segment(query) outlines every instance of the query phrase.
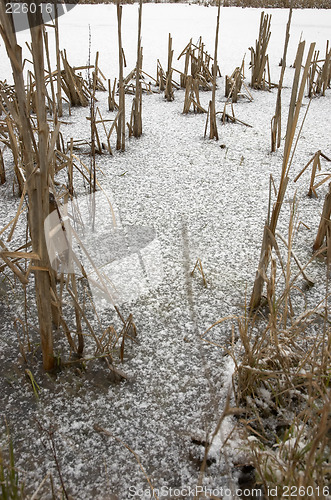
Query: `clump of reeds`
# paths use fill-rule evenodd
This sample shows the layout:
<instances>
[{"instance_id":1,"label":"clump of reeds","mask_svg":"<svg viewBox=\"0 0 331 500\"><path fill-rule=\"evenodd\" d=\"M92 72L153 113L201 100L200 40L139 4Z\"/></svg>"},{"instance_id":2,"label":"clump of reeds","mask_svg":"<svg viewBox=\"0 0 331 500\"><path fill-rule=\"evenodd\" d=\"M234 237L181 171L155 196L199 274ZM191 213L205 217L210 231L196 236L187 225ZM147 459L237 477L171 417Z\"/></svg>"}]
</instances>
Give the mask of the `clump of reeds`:
<instances>
[{"instance_id":1,"label":"clump of reeds","mask_svg":"<svg viewBox=\"0 0 331 500\"><path fill-rule=\"evenodd\" d=\"M284 498L281 494L290 491L298 491L303 498L326 498L326 488L331 478L330 460L331 404L330 392L331 328L328 316L328 283L327 279L325 297L311 308L307 308L304 293L307 281L309 287L313 281L307 276L306 267L315 257L316 253L304 267L300 264L293 250L297 224L295 199L291 207L287 240L277 232L274 242L274 252L271 256L270 274L266 277L266 296L258 311L252 312L246 304L242 317L222 318L213 327L227 320L232 320L232 346L228 351L235 364L233 383L237 406L245 410L245 417L240 420L243 427L251 462L256 470L256 481L264 486L265 498ZM211 327L202 337L208 342ZM299 271L293 269L293 261L298 267ZM220 345L213 341L212 345Z\"/></svg>"},{"instance_id":2,"label":"clump of reeds","mask_svg":"<svg viewBox=\"0 0 331 500\"><path fill-rule=\"evenodd\" d=\"M111 348L121 343L121 361L124 355L125 341L136 330L131 316L125 321L117 306L113 304L121 323L119 334L114 335L117 341L108 341L111 324L102 330L100 339L87 317L81 283L74 274L80 271L87 282L86 274L70 244L70 228L65 224L68 200L74 195L74 169L79 171L94 193L100 186L96 177L95 154L105 150L112 154L109 139L113 130L117 129L117 149L125 150L125 137L123 71L124 54L122 49L121 26L122 7L117 4L120 66L119 86L120 90L118 112L108 132L99 109L95 105L95 91L104 88L99 75L104 78L99 68L97 52L95 65L82 68L94 68L93 81L86 82L74 72L80 68L70 68L65 50L62 55L64 71L57 62L57 72L52 72L49 56L47 34L39 14L31 17L31 50L34 73L30 72L27 89L23 76L22 52L12 28L12 17L6 12L4 4L0 2L0 33L4 41L12 67L15 86L10 88L5 82L0 82L0 109L6 119L0 125L3 142L10 147L14 158L14 168L21 198L16 215L1 233L10 232L6 243L0 238L0 259L5 262L0 267L0 272L8 267L20 281L25 290L34 274L37 311L44 369L49 370L57 369L59 364L54 347L54 329L61 328L69 344L69 360L59 363L64 366L101 358L110 370L112 379L116 380L125 378L125 374L113 367ZM72 105L87 105L90 101L91 142L91 164L89 169L73 152L77 145L90 145L85 141L71 139L69 146L65 148L57 113L60 113L61 93L56 97L53 76L60 76L59 89L63 88ZM8 245L12 238L20 216L27 206L28 212L27 240L25 245L13 250ZM96 345L95 355L86 357L84 343L88 336ZM63 169L67 169L68 181L59 191L56 176ZM75 324L64 313L68 300L73 304ZM37 397L38 389L31 371L25 370ZM107 144L101 142L97 127L98 122L103 126ZM0 182L5 182L5 171L0 151ZM21 352L26 362L25 341L19 339ZM25 320L22 324L25 333L29 311L25 303ZM65 266L65 256L76 265L61 268L61 263ZM95 205L92 200L91 216L94 221ZM51 100L46 89L49 82L51 86ZM138 54L141 60L140 44L138 40ZM103 281L103 289L107 292L107 284ZM60 250L56 258L51 254ZM56 246L59 242L63 245L60 249ZM22 264L21 260L27 260L27 265ZM45 53L48 71L45 69ZM49 120L49 113L53 114L53 119ZM60 55L57 42L57 56ZM55 25L58 43L58 31ZM30 353L30 344L26 350ZM111 299L109 292L107 298Z\"/></svg>"},{"instance_id":3,"label":"clump of reeds","mask_svg":"<svg viewBox=\"0 0 331 500\"><path fill-rule=\"evenodd\" d=\"M303 294L292 275L291 261L294 227L292 211L290 222L286 263L279 260L283 276L283 287L279 287L276 270L276 259L272 258L270 276L267 280L267 302L263 319L257 320L256 316L241 324L239 330L243 351L240 361L236 360L236 369L235 381L237 404L247 409L245 424L246 434L258 480L262 482L266 493L272 489L278 492L280 499L285 487L299 490L312 498L324 498L326 479L330 475L329 452L331 423L330 419L331 403L329 390L330 370L330 352L331 330L327 315L327 291L325 300L312 309L295 312L293 295Z\"/></svg>"},{"instance_id":4,"label":"clump of reeds","mask_svg":"<svg viewBox=\"0 0 331 500\"><path fill-rule=\"evenodd\" d=\"M320 59L320 51L315 51L313 60L310 69L309 73L308 86L308 97L311 97L319 95L325 96L326 90L330 87L331 79L331 50L329 46L329 41L328 39L326 44L325 59Z\"/></svg>"},{"instance_id":5,"label":"clump of reeds","mask_svg":"<svg viewBox=\"0 0 331 500\"><path fill-rule=\"evenodd\" d=\"M262 11L260 21L259 36L255 44L255 48L250 47L251 55L251 67L252 71L251 82L251 86L256 89L265 89L268 82L269 89L271 84L270 77L269 62L267 53L267 49L271 34L270 27L271 19L271 15L263 13ZM266 68L268 71L268 81L266 74Z\"/></svg>"},{"instance_id":6,"label":"clump of reeds","mask_svg":"<svg viewBox=\"0 0 331 500\"><path fill-rule=\"evenodd\" d=\"M323 315L323 304L301 314L288 317L290 323L284 326L284 319L286 308L286 298L295 286L276 297L274 290L274 275L269 279L268 313L269 317L255 333L249 328L242 328L240 332L244 353L237 365L235 384L238 403L247 410L246 419L242 421L245 427L247 442L257 474L257 480L263 484L266 493L272 489L278 492L277 498L282 498L284 487L299 491L311 498L324 498L326 480L330 475L329 453L331 424L330 419L331 404L329 391L330 369L330 348L331 330Z\"/></svg>"}]
</instances>

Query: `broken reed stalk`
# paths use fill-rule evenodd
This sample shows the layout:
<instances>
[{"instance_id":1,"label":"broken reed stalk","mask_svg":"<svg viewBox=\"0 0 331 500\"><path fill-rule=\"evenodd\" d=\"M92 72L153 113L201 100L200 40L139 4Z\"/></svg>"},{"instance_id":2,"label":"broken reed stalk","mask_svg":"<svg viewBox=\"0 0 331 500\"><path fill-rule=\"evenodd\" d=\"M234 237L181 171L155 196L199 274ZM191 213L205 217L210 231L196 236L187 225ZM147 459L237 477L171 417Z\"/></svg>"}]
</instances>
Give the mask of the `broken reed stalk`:
<instances>
[{"instance_id":1,"label":"broken reed stalk","mask_svg":"<svg viewBox=\"0 0 331 500\"><path fill-rule=\"evenodd\" d=\"M186 75L185 79L186 83L185 97L184 102L183 110L183 114L187 114L190 110L192 104L193 106L193 111L200 113L206 113L207 111L201 106L199 94L199 80L190 75Z\"/></svg>"},{"instance_id":2,"label":"broken reed stalk","mask_svg":"<svg viewBox=\"0 0 331 500\"><path fill-rule=\"evenodd\" d=\"M62 83L63 89L67 96L72 106L84 106L84 107L88 105L88 97L90 97L90 93L82 77L75 74L75 69L71 67L67 59L66 50L62 50L61 54L64 70L61 74L62 76Z\"/></svg>"},{"instance_id":3,"label":"broken reed stalk","mask_svg":"<svg viewBox=\"0 0 331 500\"><path fill-rule=\"evenodd\" d=\"M97 112L100 118L100 120L98 121L96 121L96 123L100 123L101 122L103 127L107 142L107 145L103 144L102 142L101 147L102 148L107 149L110 155L112 155L112 151L109 139L107 129L106 131L105 121L107 121L103 119L100 111L98 107L97 109ZM101 155L101 151L100 149L100 153ZM100 143L100 140L99 141Z\"/></svg>"},{"instance_id":4,"label":"broken reed stalk","mask_svg":"<svg viewBox=\"0 0 331 500\"><path fill-rule=\"evenodd\" d=\"M19 140L20 134L18 129L12 116L15 112L14 107L11 102L7 99L6 103L11 114L8 113L5 119L9 141L10 148L13 156L14 164L14 171L16 178L18 186L18 194L20 195L23 193L25 180L24 173L22 167L22 157L21 146ZM1 93L2 97L6 99L5 93Z\"/></svg>"},{"instance_id":5,"label":"broken reed stalk","mask_svg":"<svg viewBox=\"0 0 331 500\"><path fill-rule=\"evenodd\" d=\"M253 98L247 86L244 81L244 65L245 55L240 66L235 69L231 76L226 76L225 89L225 97L227 97L227 100L225 104L227 104L231 101L232 103L236 103L239 95L246 97L252 102ZM245 92L241 92L242 87L244 86Z\"/></svg>"},{"instance_id":6,"label":"broken reed stalk","mask_svg":"<svg viewBox=\"0 0 331 500\"><path fill-rule=\"evenodd\" d=\"M165 97L169 102L173 100L174 100L174 95L172 85L172 62L174 50L173 52L172 47L172 38L170 33L169 32L168 45L168 67L166 76L165 93Z\"/></svg>"},{"instance_id":7,"label":"broken reed stalk","mask_svg":"<svg viewBox=\"0 0 331 500\"><path fill-rule=\"evenodd\" d=\"M319 59L319 51L316 51L314 57L311 67L309 75L308 90L308 96L310 97L318 95L325 95L326 89L330 86L331 74L331 50L329 50L329 40L327 40L325 57L324 61ZM319 64L323 63L322 68Z\"/></svg>"},{"instance_id":8,"label":"broken reed stalk","mask_svg":"<svg viewBox=\"0 0 331 500\"><path fill-rule=\"evenodd\" d=\"M186 80L188 75L189 63L190 59L192 42L192 38L191 38L189 43L183 51L181 55L176 59L179 60L181 56L185 53L185 49L186 50L185 59L184 70L184 74L181 74L180 79L180 83L182 88L186 88L187 85Z\"/></svg>"},{"instance_id":9,"label":"broken reed stalk","mask_svg":"<svg viewBox=\"0 0 331 500\"><path fill-rule=\"evenodd\" d=\"M48 132L46 117L43 48L42 27L42 19L38 8L36 14L29 13L30 26L36 25L30 28L34 61L37 97L38 138L39 140L38 151L33 152L33 133L27 111L26 96L23 76L22 49L17 43L11 14L7 13L5 1L1 0L0 5L0 32L5 43L8 56L11 62L17 97L18 107L18 125L23 144L23 155L26 174L26 181L29 204L29 222L33 252L38 255L40 260L33 260L31 269L35 271L35 289L44 369L48 370L52 369L54 365L53 351L51 293L50 270L43 225L49 209L48 169L47 154ZM34 167L35 153L37 153L37 168Z\"/></svg>"},{"instance_id":10,"label":"broken reed stalk","mask_svg":"<svg viewBox=\"0 0 331 500\"><path fill-rule=\"evenodd\" d=\"M311 44L309 50L301 81L300 87L298 91L305 42L301 42L298 47L296 61L297 62L294 77L287 126L281 177L278 192L277 199L273 207L270 220L266 222L261 248L260 259L252 293L250 303L250 309L254 310L260 305L264 283L270 258L270 255L273 244L269 232L274 238L280 212L289 180L288 174L291 163L289 159L302 102L309 69L315 46L315 42Z\"/></svg>"},{"instance_id":11,"label":"broken reed stalk","mask_svg":"<svg viewBox=\"0 0 331 500\"><path fill-rule=\"evenodd\" d=\"M43 38L45 50L47 64L49 79L50 84L51 88L52 101L50 109L51 109L51 114L53 115L54 125L55 127L57 122L56 113L56 100L55 93L54 84L52 76L51 64L50 59L48 43L48 34L44 25L43 27Z\"/></svg>"},{"instance_id":12,"label":"broken reed stalk","mask_svg":"<svg viewBox=\"0 0 331 500\"><path fill-rule=\"evenodd\" d=\"M76 282L76 275L73 273L71 273L71 281L73 293L75 296L74 306L75 308L76 330L77 337L78 341L77 354L80 358L82 356L84 348L84 337L82 331L81 317L80 310L77 306L78 302L78 296Z\"/></svg>"},{"instance_id":13,"label":"broken reed stalk","mask_svg":"<svg viewBox=\"0 0 331 500\"><path fill-rule=\"evenodd\" d=\"M309 77L307 85L308 85L308 97L312 97L316 92L315 93L316 86L315 79L315 75L317 72L317 64L319 57L319 51L315 51L313 59L309 73Z\"/></svg>"},{"instance_id":14,"label":"broken reed stalk","mask_svg":"<svg viewBox=\"0 0 331 500\"><path fill-rule=\"evenodd\" d=\"M231 99L232 103L236 103L238 100L238 95L241 89L243 81L243 75L242 77L243 69L244 59L243 59L241 67L237 67L234 71L230 77L226 74L225 87L225 97L227 97L227 103Z\"/></svg>"},{"instance_id":15,"label":"broken reed stalk","mask_svg":"<svg viewBox=\"0 0 331 500\"><path fill-rule=\"evenodd\" d=\"M314 185L317 169L321 170L320 156L331 162L331 160L319 150L313 156L297 176L294 180L295 183L307 169L311 163L313 163L309 189L308 194L309 197L315 196L317 198L317 194L316 189L330 178L331 174L321 181L315 185Z\"/></svg>"},{"instance_id":16,"label":"broken reed stalk","mask_svg":"<svg viewBox=\"0 0 331 500\"><path fill-rule=\"evenodd\" d=\"M331 79L331 48L329 48L329 40L327 40L326 47L326 52L325 59L321 72L320 76L320 80L317 84L317 90L316 88L317 93L321 92L321 95L325 96L326 88L330 87Z\"/></svg>"},{"instance_id":17,"label":"broken reed stalk","mask_svg":"<svg viewBox=\"0 0 331 500\"><path fill-rule=\"evenodd\" d=\"M281 95L284 77L286 66L286 60L288 45L290 37L290 29L292 14L292 6L289 12L289 16L286 29L286 33L284 46L284 50L282 60L282 65L278 88L277 94L276 107L275 114L271 121L271 151L274 152L280 147L281 139Z\"/></svg>"},{"instance_id":18,"label":"broken reed stalk","mask_svg":"<svg viewBox=\"0 0 331 500\"><path fill-rule=\"evenodd\" d=\"M61 73L60 76L60 93L58 96L58 88L57 89L57 93L55 93L55 89L54 84L50 58L49 51L48 38L48 34L44 25L43 32L45 48L46 57L48 70L48 74L51 88L52 100L51 104L54 126L54 130L56 130L58 122L58 109L57 100L59 97L61 102ZM60 143L58 132L57 137L56 144L59 149ZM54 181L54 170L52 165L52 169L51 176ZM55 24L52 25L52 27L56 29ZM62 112L62 102L61 104L61 114ZM58 79L59 74L56 78ZM57 54L58 58L60 56ZM57 85L58 86L58 82Z\"/></svg>"},{"instance_id":19,"label":"broken reed stalk","mask_svg":"<svg viewBox=\"0 0 331 500\"><path fill-rule=\"evenodd\" d=\"M319 151L316 152L314 156L307 165L308 166L311 162L313 159L313 166L311 176L310 185L308 193L308 196L312 197L313 193L317 199L317 194L316 189L326 182L331 178L331 173L325 175L324 179L323 179L315 184L314 183L317 169L317 167L320 172L321 168L320 158L321 156L325 159L330 162L331 160L319 150Z\"/></svg>"},{"instance_id":20,"label":"broken reed stalk","mask_svg":"<svg viewBox=\"0 0 331 500\"><path fill-rule=\"evenodd\" d=\"M321 246L325 237L327 238L327 246L331 245L331 223L330 219L331 215L331 182L329 185L329 190L326 196L323 208L319 227L317 235L313 247L313 251L317 251ZM328 252L330 251L328 248Z\"/></svg>"},{"instance_id":21,"label":"broken reed stalk","mask_svg":"<svg viewBox=\"0 0 331 500\"><path fill-rule=\"evenodd\" d=\"M118 106L116 102L115 102L116 82L117 81L115 77L115 79L113 85L113 87L111 87L111 81L112 80L108 79L108 94L109 92L108 101L108 107L109 111L113 111L116 109L118 109Z\"/></svg>"},{"instance_id":22,"label":"broken reed stalk","mask_svg":"<svg viewBox=\"0 0 331 500\"><path fill-rule=\"evenodd\" d=\"M99 54L97 51L96 55L95 66L95 71L93 72L93 76L92 89L90 103L90 110L91 144L91 148L90 183L90 188L93 193L96 191L96 166L95 153L96 155L95 146L95 140L97 135L96 126L95 100L96 84L97 73L98 63L98 58Z\"/></svg>"},{"instance_id":23,"label":"broken reed stalk","mask_svg":"<svg viewBox=\"0 0 331 500\"><path fill-rule=\"evenodd\" d=\"M118 39L119 61L119 111L119 115L117 123L117 138L116 149L118 150L125 151L125 94L123 78L123 59L122 36L121 31L122 9L119 0L117 2L117 11L118 33Z\"/></svg>"},{"instance_id":24,"label":"broken reed stalk","mask_svg":"<svg viewBox=\"0 0 331 500\"><path fill-rule=\"evenodd\" d=\"M293 201L290 208L290 218L288 234L287 249L287 256L285 278L285 286L283 298L284 298L284 302L283 321L284 329L286 329L288 316L288 310L291 304L290 299L291 285L290 287L291 279L291 262L292 250L294 234L294 219L295 213L296 195L295 193ZM275 282L272 287L275 295Z\"/></svg>"},{"instance_id":25,"label":"broken reed stalk","mask_svg":"<svg viewBox=\"0 0 331 500\"><path fill-rule=\"evenodd\" d=\"M62 117L63 113L62 103L61 86L61 63L60 52L59 37L58 16L57 9L58 9L56 1L54 4L55 10L55 36L56 56L57 78L57 89L56 93L57 107L57 111L58 117Z\"/></svg>"},{"instance_id":26,"label":"broken reed stalk","mask_svg":"<svg viewBox=\"0 0 331 500\"><path fill-rule=\"evenodd\" d=\"M142 0L140 0L139 6L138 25L138 31L137 52L136 75L136 81L135 96L133 104L133 134L136 138L141 136L142 132L142 88L140 80L141 73L142 67L142 59L141 36L142 7Z\"/></svg>"},{"instance_id":27,"label":"broken reed stalk","mask_svg":"<svg viewBox=\"0 0 331 500\"><path fill-rule=\"evenodd\" d=\"M202 263L200 258L198 258L194 267L191 273L191 276L194 276L195 269L198 269L202 277L204 286L207 287L207 282L204 273Z\"/></svg>"},{"instance_id":28,"label":"broken reed stalk","mask_svg":"<svg viewBox=\"0 0 331 500\"><path fill-rule=\"evenodd\" d=\"M213 79L212 98L209 104L209 117L210 127L209 138L218 140L219 139L218 135L216 119L216 89L217 67L217 59L218 41L219 33L220 11L220 0L218 0L217 20L216 24L215 45L214 53L213 72ZM208 114L207 119L208 121Z\"/></svg>"},{"instance_id":29,"label":"broken reed stalk","mask_svg":"<svg viewBox=\"0 0 331 500\"><path fill-rule=\"evenodd\" d=\"M4 164L2 151L0 148L0 184L4 184L6 181L5 169Z\"/></svg>"},{"instance_id":30,"label":"broken reed stalk","mask_svg":"<svg viewBox=\"0 0 331 500\"><path fill-rule=\"evenodd\" d=\"M157 63L157 78L156 80L157 84L159 87L160 92L163 92L165 89L165 82L166 80L164 72L160 62L158 58Z\"/></svg>"},{"instance_id":31,"label":"broken reed stalk","mask_svg":"<svg viewBox=\"0 0 331 500\"><path fill-rule=\"evenodd\" d=\"M186 86L185 95L184 101L183 114L187 114L189 112L191 105L192 102L191 95L193 98L192 93L192 76L189 76L185 75Z\"/></svg>"},{"instance_id":32,"label":"broken reed stalk","mask_svg":"<svg viewBox=\"0 0 331 500\"><path fill-rule=\"evenodd\" d=\"M70 154L68 164L68 191L71 196L73 196L74 189L73 186L73 138L71 138L70 143L70 151L69 149Z\"/></svg>"}]
</instances>

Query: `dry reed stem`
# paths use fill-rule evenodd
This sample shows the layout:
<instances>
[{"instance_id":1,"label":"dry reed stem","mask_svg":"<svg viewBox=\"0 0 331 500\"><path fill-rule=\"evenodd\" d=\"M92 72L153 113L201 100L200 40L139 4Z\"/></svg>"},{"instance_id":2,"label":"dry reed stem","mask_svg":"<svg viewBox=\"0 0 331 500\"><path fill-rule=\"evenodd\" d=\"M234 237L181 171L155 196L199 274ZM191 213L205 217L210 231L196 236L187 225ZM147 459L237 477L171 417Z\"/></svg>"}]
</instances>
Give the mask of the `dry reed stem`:
<instances>
[{"instance_id":1,"label":"dry reed stem","mask_svg":"<svg viewBox=\"0 0 331 500\"><path fill-rule=\"evenodd\" d=\"M170 33L169 32L168 43L168 66L166 75L165 90L165 97L169 102L173 100L174 100L174 96L172 84L172 78L173 70L172 66L173 54L174 52L172 48L172 38Z\"/></svg>"},{"instance_id":2,"label":"dry reed stem","mask_svg":"<svg viewBox=\"0 0 331 500\"><path fill-rule=\"evenodd\" d=\"M289 16L286 28L286 32L284 46L284 50L282 60L282 65L277 94L276 107L275 114L272 120L272 124L271 137L272 137L271 144L271 150L272 152L276 151L276 147L279 148L281 141L281 94L283 83L286 67L286 60L288 45L290 37L290 28L292 16L292 7L290 7Z\"/></svg>"},{"instance_id":3,"label":"dry reed stem","mask_svg":"<svg viewBox=\"0 0 331 500\"><path fill-rule=\"evenodd\" d=\"M328 233L330 229L331 205L331 182L329 185L329 190L325 198L319 227L318 231L313 247L314 251L318 250L321 246L325 237L327 237ZM327 240L328 246L330 246L330 242Z\"/></svg>"},{"instance_id":4,"label":"dry reed stem","mask_svg":"<svg viewBox=\"0 0 331 500\"><path fill-rule=\"evenodd\" d=\"M276 202L273 207L269 225L270 232L274 235L275 233L289 178L289 171L292 161L289 162L290 154L294 138L296 128L298 120L306 83L310 64L315 45L315 43L311 43L308 53L299 89L299 80L305 43L300 42L297 53L297 63L293 83L287 126L286 139L284 149L284 153L280 183ZM254 309L258 307L261 301L262 292L264 283L264 278L269 262L271 246L267 231L265 230L262 242L259 265L255 280L250 303L250 308Z\"/></svg>"},{"instance_id":5,"label":"dry reed stem","mask_svg":"<svg viewBox=\"0 0 331 500\"><path fill-rule=\"evenodd\" d=\"M220 14L220 8L221 2L218 0L217 13L216 27L215 42L214 54L213 73L212 84L213 82L212 93L212 98L209 104L209 115L210 127L209 138L218 140L219 138L217 129L216 116L216 89L217 67L217 60L218 42L219 36ZM208 121L208 114L207 119Z\"/></svg>"},{"instance_id":6,"label":"dry reed stem","mask_svg":"<svg viewBox=\"0 0 331 500\"><path fill-rule=\"evenodd\" d=\"M140 80L141 73L142 67L142 59L141 36L142 8L142 0L140 0L139 6L138 23L138 32L137 51L136 74L136 82L135 97L133 105L133 135L136 137L140 137L142 133L142 88Z\"/></svg>"},{"instance_id":7,"label":"dry reed stem","mask_svg":"<svg viewBox=\"0 0 331 500\"><path fill-rule=\"evenodd\" d=\"M201 260L202 259L198 258L194 267L193 271L191 273L192 277L194 274L194 272L196 268L198 269L202 277L203 281L205 287L207 287L207 284L204 273Z\"/></svg>"},{"instance_id":8,"label":"dry reed stem","mask_svg":"<svg viewBox=\"0 0 331 500\"><path fill-rule=\"evenodd\" d=\"M122 7L120 4L120 0L117 0L117 12L118 34L118 40L119 62L119 80L118 84L119 94L119 111L117 125L117 136L116 149L123 152L125 149L125 97L123 73L124 56L122 44L122 31L121 27L122 19Z\"/></svg>"}]
</instances>

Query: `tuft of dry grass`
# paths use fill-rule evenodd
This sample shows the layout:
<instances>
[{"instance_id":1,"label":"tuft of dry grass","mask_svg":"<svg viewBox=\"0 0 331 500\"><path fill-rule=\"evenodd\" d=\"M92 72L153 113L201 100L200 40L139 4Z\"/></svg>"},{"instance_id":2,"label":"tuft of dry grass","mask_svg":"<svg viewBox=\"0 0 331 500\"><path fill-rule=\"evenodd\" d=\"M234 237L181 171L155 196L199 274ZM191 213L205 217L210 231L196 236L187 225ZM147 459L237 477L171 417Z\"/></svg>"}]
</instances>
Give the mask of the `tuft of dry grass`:
<instances>
[{"instance_id":1,"label":"tuft of dry grass","mask_svg":"<svg viewBox=\"0 0 331 500\"><path fill-rule=\"evenodd\" d=\"M289 227L285 250L275 244L276 255L271 255L271 263L268 276L264 276L267 286L266 298L258 310L253 313L246 303L243 316L223 318L212 325L202 336L204 340L220 347L218 342L209 342L210 330L225 321L232 321L233 337L238 339L228 352L235 364L233 384L237 407L245 409L244 418L240 419L246 442L246 447L256 471L256 482L264 487L265 498L285 498L286 491L295 492L295 498L309 498L318 499L327 498L331 491L331 388L331 323L328 317L329 290L327 276L325 297L311 309L307 309L304 293L299 286L298 277L304 277L304 270L308 264L300 269L298 275L293 272L293 247L297 225L295 199L291 207ZM284 244L284 237L279 238Z\"/></svg>"},{"instance_id":2,"label":"tuft of dry grass","mask_svg":"<svg viewBox=\"0 0 331 500\"><path fill-rule=\"evenodd\" d=\"M247 440L257 474L257 480L263 484L267 499L269 491L277 492L277 498L281 498L286 488L298 491L298 495L311 498L327 498L327 489L331 481L330 447L331 443L331 393L330 389L331 367L331 329L327 315L328 289L324 300L313 309L296 312L293 297L304 294L292 278L291 251L294 235L294 210L290 218L286 265L281 262L283 272L282 280L277 279L277 262L274 256L271 261L270 277L266 277L267 285L267 295L265 307L244 321L238 323L243 352L239 359L232 353L236 360L236 372L234 382L238 404L248 411L243 421Z\"/></svg>"},{"instance_id":3,"label":"tuft of dry grass","mask_svg":"<svg viewBox=\"0 0 331 500\"><path fill-rule=\"evenodd\" d=\"M15 465L15 460L12 440L7 423L6 421L6 444L0 448L0 498L4 500L18 500L24 498L24 483L20 479L19 474Z\"/></svg>"}]
</instances>

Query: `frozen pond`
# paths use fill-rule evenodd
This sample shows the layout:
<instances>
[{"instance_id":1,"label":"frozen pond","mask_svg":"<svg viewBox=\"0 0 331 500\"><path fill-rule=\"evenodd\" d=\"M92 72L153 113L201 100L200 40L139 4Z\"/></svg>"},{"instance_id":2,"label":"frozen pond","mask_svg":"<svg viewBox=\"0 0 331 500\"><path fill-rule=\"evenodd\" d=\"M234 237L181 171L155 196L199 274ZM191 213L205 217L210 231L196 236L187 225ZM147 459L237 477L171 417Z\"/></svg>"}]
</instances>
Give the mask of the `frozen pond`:
<instances>
[{"instance_id":1,"label":"frozen pond","mask_svg":"<svg viewBox=\"0 0 331 500\"><path fill-rule=\"evenodd\" d=\"M263 227L267 213L270 173L278 183L284 145L274 154L270 154L270 122L275 110L276 89L269 92L253 92L253 103L241 99L235 107L236 116L253 127L218 123L220 142L203 139L206 115L182 115L184 91L176 91L173 103L166 102L161 94L143 95L143 137L127 141L127 152L98 158L98 180L113 203L119 227L152 227L149 265L157 262L158 276L129 297L125 293L121 306L125 318L132 312L137 329L137 342L128 343L123 369L131 379L118 385L109 383L104 365L90 364L86 372L63 371L54 379L43 375L39 365L30 368L41 387L40 398L37 402L23 373L25 366L17 364L18 343L12 321L23 314L23 296L18 294L10 300L12 307L0 295L1 333L0 342L2 399L1 408L10 425L19 468L25 472L27 484L36 485L50 469L58 480L51 453L45 453L36 419L46 428L56 423L55 441L62 474L69 493L74 499L101 498L151 498L149 486L134 456L123 443L139 455L142 464L154 487L160 489L160 498L170 498L170 488L192 488L197 484L204 447L196 443L212 433L224 407L233 367L227 352L233 340L229 323L216 330L211 339L222 347L216 347L203 341L200 336L213 323L223 316L241 314L246 291L251 291L259 256ZM144 48L144 70L155 78L157 58L166 69L168 33L173 34L174 66L182 69L177 57L192 37L194 42L200 35L209 53L213 54L216 18L216 8L192 5L147 4L143 8L142 44ZM79 5L60 19L61 47L66 48L70 64L80 66L88 60L90 24L92 61L96 50L100 51L99 65L105 76L113 79L117 74L117 36L116 9L114 5ZM217 91L217 111L224 110L224 77L239 66L246 52L245 75L249 82L249 47L256 43L261 9L222 8L221 13L219 63L222 74ZM287 112L294 70L288 66L293 63L300 34L309 43L315 41L322 55L330 34L331 10L294 11L283 95L283 130L285 135ZM204 484L212 488L229 487L234 491L240 465L245 465L245 449L236 432L222 445L236 423L233 418L226 418L205 475ZM292 180L318 149L331 156L330 133L331 90L325 96L312 101L293 164ZM310 178L307 172L295 185L291 180L287 195L289 201L298 189L299 218L309 229L300 226L294 247L303 262L309 260L327 186L321 187L317 201L306 198ZM268 10L272 15L269 55L272 81L278 83L288 10ZM123 7L123 43L129 72L135 66L137 29L137 5ZM89 139L88 109L74 109L62 131L65 139ZM15 212L17 201L7 184L0 186L1 228ZM307 304L313 307L324 295L324 266L316 263L309 269L318 283L307 294ZM10 67L1 41L1 79L10 79ZM278 229L286 236L290 207L284 204ZM105 327L117 320L111 308L104 308L99 313ZM190 274L197 259L201 259L208 286L204 287L200 273ZM98 93L98 105L104 117L108 117L106 93ZM95 424L107 429L115 438L101 435L94 430ZM106 206L101 224L111 225L111 212ZM207 108L211 93L201 91L201 104ZM18 35L19 43L24 44L29 35L24 31ZM131 96L127 96L127 117L131 109ZM33 345L39 343L36 333L32 330ZM304 97L304 110L309 101Z\"/></svg>"}]
</instances>

